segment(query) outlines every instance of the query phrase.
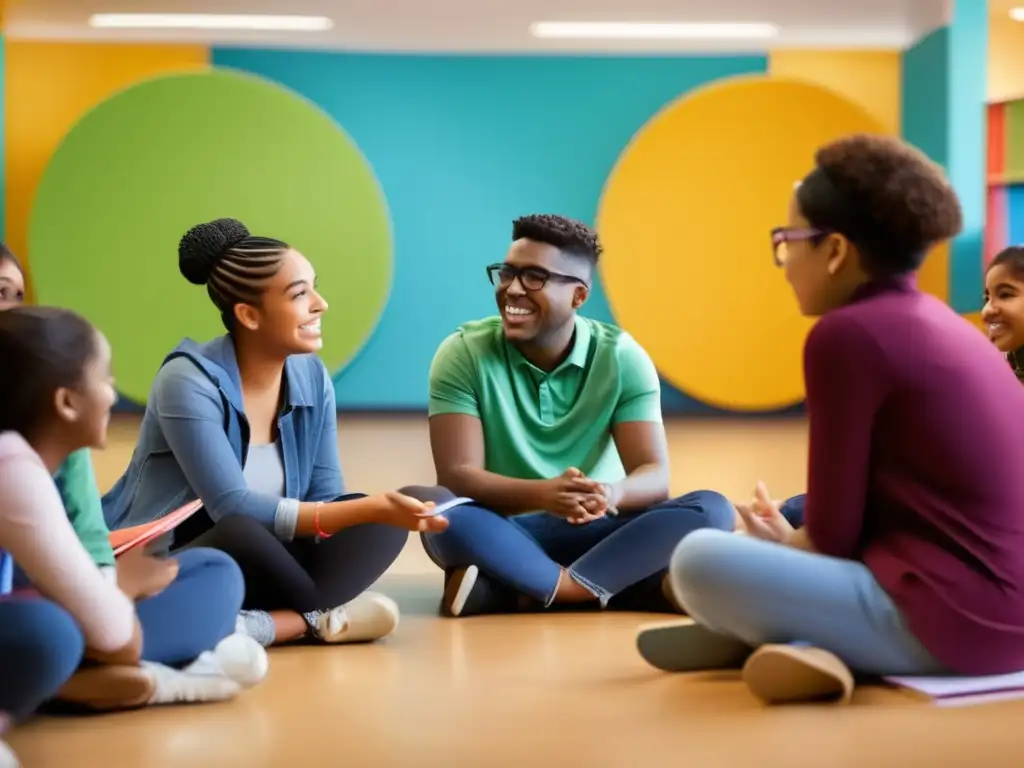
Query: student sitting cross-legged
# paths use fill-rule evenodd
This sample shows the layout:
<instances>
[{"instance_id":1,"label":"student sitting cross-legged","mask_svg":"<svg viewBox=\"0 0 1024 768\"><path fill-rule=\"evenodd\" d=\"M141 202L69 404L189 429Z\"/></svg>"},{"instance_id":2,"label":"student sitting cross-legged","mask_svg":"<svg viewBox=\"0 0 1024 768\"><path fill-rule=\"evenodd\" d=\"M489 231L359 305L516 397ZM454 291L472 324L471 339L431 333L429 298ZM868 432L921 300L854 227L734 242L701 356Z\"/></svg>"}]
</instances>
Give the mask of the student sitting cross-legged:
<instances>
[{"instance_id":1,"label":"student sitting cross-legged","mask_svg":"<svg viewBox=\"0 0 1024 768\"><path fill-rule=\"evenodd\" d=\"M304 639L327 643L347 643L376 640L391 634L399 624L398 606L388 597L368 590L400 554L411 530L438 530L447 523L426 504L397 492L369 496L344 493L339 456L334 385L324 364L315 354L322 347L321 318L328 305L317 289L315 268L301 253L280 240L252 235L239 220L221 219L191 227L179 244L179 267L186 280L204 285L228 333L203 344L187 339L170 352L155 377L140 428L139 439L127 471L103 499L104 514L111 529L126 528L158 519L188 500L202 499L203 509L174 530L173 552L184 556L193 549L215 548L230 555L240 566L246 587L243 622L247 634L265 645Z\"/></svg>"},{"instance_id":2,"label":"student sitting cross-legged","mask_svg":"<svg viewBox=\"0 0 1024 768\"><path fill-rule=\"evenodd\" d=\"M250 638L233 633L244 586L237 565L221 553L200 551L189 561L153 558L138 549L122 557L106 577L80 540L64 508L53 475L76 450L103 446L114 393L110 371L110 349L104 337L79 315L53 308L17 308L0 312L0 528L0 734L11 721L26 717L51 698L97 710L154 704L227 699L267 674L266 652ZM13 761L0 741L0 766ZM14 575L19 568L28 586L15 588Z\"/></svg>"},{"instance_id":3,"label":"student sitting cross-legged","mask_svg":"<svg viewBox=\"0 0 1024 768\"><path fill-rule=\"evenodd\" d=\"M661 413L659 376L645 350L624 330L576 315L589 295L600 250L596 233L581 223L558 216L534 215L516 220L506 261L488 267L500 315L463 325L440 345L430 370L430 436L438 483L475 502L450 509L448 530L422 535L426 550L447 575L442 612L454 616L588 603L627 610L677 611L662 587L671 551L687 534L705 527L733 530L735 510L721 494L701 490L670 500L668 455Z\"/></svg>"},{"instance_id":4,"label":"student sitting cross-legged","mask_svg":"<svg viewBox=\"0 0 1024 768\"><path fill-rule=\"evenodd\" d=\"M267 668L266 654L248 638L233 633L244 589L238 565L222 552L198 548L168 560L154 559L137 550L116 561L103 513L88 447L72 451L51 478L75 536L101 573L130 597L141 598L135 607L145 640L142 659L160 664L82 669L61 692L61 700L93 709L117 709L151 703L214 701L232 697L241 683L259 681ZM71 335L69 344L75 353L91 352L87 342L99 336L88 324L56 309L19 311L5 318L1 330L14 345L4 351L0 386L28 387L32 395L40 384L32 378L41 365L71 364L62 358L60 330L79 328L81 336ZM24 274L15 255L0 242L0 313L20 307L24 298ZM14 590L37 588L24 568L13 566L10 579ZM53 429L66 442L78 439L70 425L58 421ZM0 504L17 488L0 485ZM13 412L23 417L23 405L15 405ZM160 583L158 591L139 585ZM16 397L9 388L6 406Z\"/></svg>"},{"instance_id":5,"label":"student sitting cross-legged","mask_svg":"<svg viewBox=\"0 0 1024 768\"><path fill-rule=\"evenodd\" d=\"M792 194L787 224L772 231L776 259L804 315L820 318L805 342L804 365L810 432L807 497L789 501L789 515L778 508L762 485L752 505L737 505L750 536L727 536L705 531L682 542L672 557L672 588L696 623L646 629L637 639L641 653L653 666L679 672L743 666L745 680L757 697L768 703L821 698L848 701L854 675L984 675L1010 673L1024 668L1024 440L1013 415L1024 411L1024 391L1000 354L962 316L916 287L915 274L933 245L958 234L963 223L959 200L941 170L918 151L888 137L854 136L828 144L815 154L816 165ZM989 322L999 322L999 313L988 307Z\"/></svg>"}]
</instances>

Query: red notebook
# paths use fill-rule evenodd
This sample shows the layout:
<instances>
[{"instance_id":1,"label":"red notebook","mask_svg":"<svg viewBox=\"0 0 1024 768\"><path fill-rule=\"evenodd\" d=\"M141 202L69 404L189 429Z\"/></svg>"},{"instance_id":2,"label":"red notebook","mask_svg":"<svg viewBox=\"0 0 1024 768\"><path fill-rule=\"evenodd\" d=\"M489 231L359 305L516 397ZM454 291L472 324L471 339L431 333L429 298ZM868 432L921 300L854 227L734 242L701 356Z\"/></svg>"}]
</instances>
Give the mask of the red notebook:
<instances>
[{"instance_id":1,"label":"red notebook","mask_svg":"<svg viewBox=\"0 0 1024 768\"><path fill-rule=\"evenodd\" d=\"M128 528L110 532L110 542L116 557L133 548L144 545L174 529L203 506L202 500L195 500L175 510L156 521Z\"/></svg>"}]
</instances>

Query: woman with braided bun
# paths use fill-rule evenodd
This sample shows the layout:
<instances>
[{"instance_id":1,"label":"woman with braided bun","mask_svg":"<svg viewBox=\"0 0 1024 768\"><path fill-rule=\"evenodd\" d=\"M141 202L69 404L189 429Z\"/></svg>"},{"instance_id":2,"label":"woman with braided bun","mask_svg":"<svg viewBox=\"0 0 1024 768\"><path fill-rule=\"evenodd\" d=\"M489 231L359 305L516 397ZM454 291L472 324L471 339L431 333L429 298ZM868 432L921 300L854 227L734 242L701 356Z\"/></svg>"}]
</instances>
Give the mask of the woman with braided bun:
<instances>
[{"instance_id":1,"label":"woman with braided bun","mask_svg":"<svg viewBox=\"0 0 1024 768\"><path fill-rule=\"evenodd\" d=\"M158 519L190 499L201 498L205 507L176 530L172 547L214 547L230 554L242 568L247 592L242 616L247 633L265 645L304 638L333 643L376 640L392 633L398 624L398 607L386 596L366 591L398 557L411 531L443 531L448 520L432 514L432 505L397 492L373 496L344 493L338 451L335 392L329 372L315 353L322 347L320 319L329 306L318 291L315 270L308 259L282 241L252 235L239 220L221 219L190 228L179 244L179 271L193 284L205 285L228 333L202 345L186 338L167 356L152 386L136 449L126 472L104 499L104 513L111 528L128 527Z\"/></svg>"}]
</instances>

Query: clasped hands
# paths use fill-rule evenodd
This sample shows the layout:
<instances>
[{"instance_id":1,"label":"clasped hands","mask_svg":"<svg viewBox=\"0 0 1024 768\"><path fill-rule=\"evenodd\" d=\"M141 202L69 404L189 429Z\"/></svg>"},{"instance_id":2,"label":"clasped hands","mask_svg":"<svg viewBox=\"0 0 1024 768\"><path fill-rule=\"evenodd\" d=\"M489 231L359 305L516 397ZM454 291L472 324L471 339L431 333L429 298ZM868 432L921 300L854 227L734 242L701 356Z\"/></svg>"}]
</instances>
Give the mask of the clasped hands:
<instances>
[{"instance_id":1,"label":"clasped hands","mask_svg":"<svg viewBox=\"0 0 1024 768\"><path fill-rule=\"evenodd\" d=\"M764 483L760 481L756 484L754 496L749 503L735 503L735 508L743 520L747 534L758 539L785 544L793 534L795 529L783 515L780 510L781 502L772 500Z\"/></svg>"},{"instance_id":2,"label":"clasped hands","mask_svg":"<svg viewBox=\"0 0 1024 768\"><path fill-rule=\"evenodd\" d=\"M588 523L609 514L616 514L621 498L616 486L590 479L579 469L571 467L558 477L544 481L543 500L542 508L551 514L562 518L571 524L579 525Z\"/></svg>"}]
</instances>

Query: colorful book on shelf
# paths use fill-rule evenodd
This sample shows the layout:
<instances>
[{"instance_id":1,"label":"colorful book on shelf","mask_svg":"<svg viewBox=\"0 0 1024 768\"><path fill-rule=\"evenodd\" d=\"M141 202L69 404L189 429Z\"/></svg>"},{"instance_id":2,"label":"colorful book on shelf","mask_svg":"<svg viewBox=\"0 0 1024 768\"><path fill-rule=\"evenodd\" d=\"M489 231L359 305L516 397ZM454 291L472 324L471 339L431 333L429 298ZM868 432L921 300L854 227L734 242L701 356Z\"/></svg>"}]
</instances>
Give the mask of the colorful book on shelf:
<instances>
[{"instance_id":1,"label":"colorful book on shelf","mask_svg":"<svg viewBox=\"0 0 1024 768\"><path fill-rule=\"evenodd\" d=\"M190 517L203 506L202 500L196 500L184 505L161 518L153 522L114 531L110 532L110 542L116 557L138 546L144 546L159 537L173 530L184 521Z\"/></svg>"},{"instance_id":2,"label":"colorful book on shelf","mask_svg":"<svg viewBox=\"0 0 1024 768\"><path fill-rule=\"evenodd\" d=\"M1024 698L1024 671L1009 674L971 677L956 676L944 677L886 676L886 681L919 697L927 699L942 707L955 707L997 702Z\"/></svg>"}]
</instances>

